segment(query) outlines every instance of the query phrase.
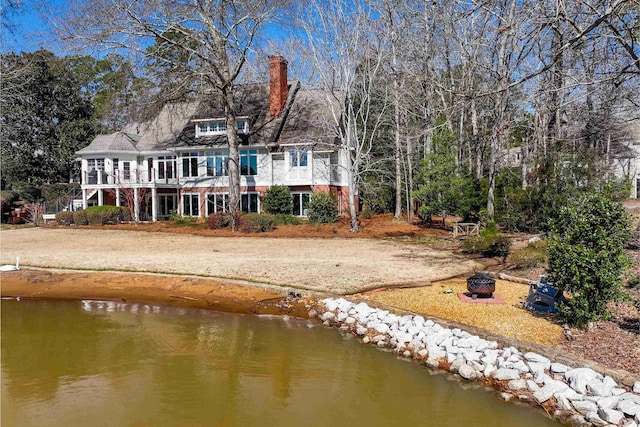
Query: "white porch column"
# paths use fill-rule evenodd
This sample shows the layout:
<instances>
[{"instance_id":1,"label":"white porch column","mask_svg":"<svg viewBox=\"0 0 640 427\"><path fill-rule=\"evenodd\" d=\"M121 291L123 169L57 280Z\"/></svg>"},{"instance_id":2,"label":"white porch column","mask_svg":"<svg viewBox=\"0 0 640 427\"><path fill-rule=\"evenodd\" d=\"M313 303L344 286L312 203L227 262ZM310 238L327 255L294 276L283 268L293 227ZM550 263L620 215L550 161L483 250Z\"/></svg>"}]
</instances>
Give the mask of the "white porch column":
<instances>
[{"instance_id":1,"label":"white porch column","mask_svg":"<svg viewBox=\"0 0 640 427\"><path fill-rule=\"evenodd\" d=\"M134 186L134 220L136 224L139 219L139 213L140 209L138 197L138 188Z\"/></svg>"},{"instance_id":2,"label":"white porch column","mask_svg":"<svg viewBox=\"0 0 640 427\"><path fill-rule=\"evenodd\" d=\"M116 187L115 192L115 199L116 206L121 206L120 199L120 189Z\"/></svg>"},{"instance_id":3,"label":"white porch column","mask_svg":"<svg viewBox=\"0 0 640 427\"><path fill-rule=\"evenodd\" d=\"M87 196L87 191L88 190L84 189L82 191L82 201L83 209L87 209L88 205Z\"/></svg>"},{"instance_id":4,"label":"white porch column","mask_svg":"<svg viewBox=\"0 0 640 427\"><path fill-rule=\"evenodd\" d=\"M102 189L98 189L98 206L103 206L104 202L104 194Z\"/></svg>"},{"instance_id":5,"label":"white porch column","mask_svg":"<svg viewBox=\"0 0 640 427\"><path fill-rule=\"evenodd\" d=\"M152 211L152 221L156 223L158 216L158 200L157 189L154 187L152 187L151 197Z\"/></svg>"}]
</instances>

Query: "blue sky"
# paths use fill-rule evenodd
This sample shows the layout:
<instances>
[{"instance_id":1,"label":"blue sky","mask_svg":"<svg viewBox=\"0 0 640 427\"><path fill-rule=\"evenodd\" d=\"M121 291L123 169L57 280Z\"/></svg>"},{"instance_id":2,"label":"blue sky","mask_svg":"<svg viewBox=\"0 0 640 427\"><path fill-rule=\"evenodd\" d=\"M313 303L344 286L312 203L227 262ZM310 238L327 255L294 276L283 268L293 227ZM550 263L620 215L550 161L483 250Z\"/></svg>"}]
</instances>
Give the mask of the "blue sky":
<instances>
[{"instance_id":1,"label":"blue sky","mask_svg":"<svg viewBox=\"0 0 640 427\"><path fill-rule=\"evenodd\" d=\"M55 46L51 30L48 28L47 23L42 20L36 10L36 3L29 0L23 0L23 9L22 13L9 17L14 28L13 33L9 33L3 29L2 40L2 52L13 51L17 53L23 52L31 52L37 50L42 47L60 54L65 53ZM66 0L51 0L46 2L46 6L54 9L62 9L66 3Z\"/></svg>"},{"instance_id":2,"label":"blue sky","mask_svg":"<svg viewBox=\"0 0 640 427\"><path fill-rule=\"evenodd\" d=\"M17 53L24 52L32 52L37 50L42 47L55 53L60 56L71 53L64 50L60 44L57 44L52 31L48 26L47 20L42 20L38 11L38 4L54 13L57 10L63 11L68 1L69 0L23 0L23 12L10 18L14 28L13 34L11 34L3 30L2 39L1 52L7 52L12 51ZM267 38L282 43L285 36L283 29L279 24L270 24L265 29L265 34ZM4 0L0 0L0 4L4 5Z\"/></svg>"}]
</instances>

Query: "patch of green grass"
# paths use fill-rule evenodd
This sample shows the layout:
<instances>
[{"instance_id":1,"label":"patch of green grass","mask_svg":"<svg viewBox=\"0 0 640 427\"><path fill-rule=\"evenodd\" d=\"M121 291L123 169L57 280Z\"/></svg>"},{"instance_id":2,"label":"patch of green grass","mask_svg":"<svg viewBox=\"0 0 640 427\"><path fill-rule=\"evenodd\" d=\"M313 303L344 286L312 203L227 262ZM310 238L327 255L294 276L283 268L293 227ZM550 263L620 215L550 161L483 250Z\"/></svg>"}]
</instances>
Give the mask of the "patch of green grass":
<instances>
[{"instance_id":1,"label":"patch of green grass","mask_svg":"<svg viewBox=\"0 0 640 427\"><path fill-rule=\"evenodd\" d=\"M419 244L430 245L437 245L446 242L446 239L441 238L433 236L429 236L427 237L419 237L415 239L415 242Z\"/></svg>"},{"instance_id":2,"label":"patch of green grass","mask_svg":"<svg viewBox=\"0 0 640 427\"><path fill-rule=\"evenodd\" d=\"M0 224L0 231L5 230L12 230L26 228L33 228L36 226L33 224Z\"/></svg>"}]
</instances>

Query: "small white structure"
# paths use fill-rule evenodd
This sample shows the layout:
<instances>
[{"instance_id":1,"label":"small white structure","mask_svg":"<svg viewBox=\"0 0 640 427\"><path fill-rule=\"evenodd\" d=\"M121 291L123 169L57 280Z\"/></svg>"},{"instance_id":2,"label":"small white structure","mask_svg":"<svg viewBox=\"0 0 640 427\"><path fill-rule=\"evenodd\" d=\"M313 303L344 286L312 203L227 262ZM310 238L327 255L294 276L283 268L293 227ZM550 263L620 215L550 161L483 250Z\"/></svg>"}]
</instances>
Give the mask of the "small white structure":
<instances>
[{"instance_id":1,"label":"small white structure","mask_svg":"<svg viewBox=\"0 0 640 427\"><path fill-rule=\"evenodd\" d=\"M0 266L0 272L16 271L20 269L19 266L19 257L16 257L16 263L15 265L11 265L9 264Z\"/></svg>"}]
</instances>

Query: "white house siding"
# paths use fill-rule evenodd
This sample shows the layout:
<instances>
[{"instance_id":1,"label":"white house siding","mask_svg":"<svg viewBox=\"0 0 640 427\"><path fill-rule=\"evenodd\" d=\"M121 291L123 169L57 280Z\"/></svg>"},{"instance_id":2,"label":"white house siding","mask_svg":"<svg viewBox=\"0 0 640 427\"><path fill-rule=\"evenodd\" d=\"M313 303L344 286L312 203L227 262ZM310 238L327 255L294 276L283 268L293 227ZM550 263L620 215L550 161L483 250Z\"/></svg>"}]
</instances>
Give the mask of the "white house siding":
<instances>
[{"instance_id":1,"label":"white house siding","mask_svg":"<svg viewBox=\"0 0 640 427\"><path fill-rule=\"evenodd\" d=\"M312 185L329 185L330 181L330 152L318 152L314 153L312 167L313 176L312 181Z\"/></svg>"},{"instance_id":2,"label":"white house siding","mask_svg":"<svg viewBox=\"0 0 640 427\"><path fill-rule=\"evenodd\" d=\"M272 185L283 185L285 182L285 166L284 153L274 153L271 155L272 161Z\"/></svg>"},{"instance_id":3,"label":"white house siding","mask_svg":"<svg viewBox=\"0 0 640 427\"><path fill-rule=\"evenodd\" d=\"M631 183L630 198L638 198L638 182L640 179L640 171L638 167L640 164L640 145L630 144L629 148L635 153L635 157L622 157L613 159L611 167L614 175L619 179L628 179Z\"/></svg>"},{"instance_id":4,"label":"white house siding","mask_svg":"<svg viewBox=\"0 0 640 427\"><path fill-rule=\"evenodd\" d=\"M305 185L310 185L312 176L313 153L310 151L307 152L307 166L292 166L292 157L290 152L287 149L284 154L285 184L290 186Z\"/></svg>"}]
</instances>

